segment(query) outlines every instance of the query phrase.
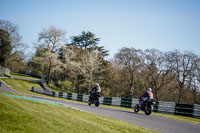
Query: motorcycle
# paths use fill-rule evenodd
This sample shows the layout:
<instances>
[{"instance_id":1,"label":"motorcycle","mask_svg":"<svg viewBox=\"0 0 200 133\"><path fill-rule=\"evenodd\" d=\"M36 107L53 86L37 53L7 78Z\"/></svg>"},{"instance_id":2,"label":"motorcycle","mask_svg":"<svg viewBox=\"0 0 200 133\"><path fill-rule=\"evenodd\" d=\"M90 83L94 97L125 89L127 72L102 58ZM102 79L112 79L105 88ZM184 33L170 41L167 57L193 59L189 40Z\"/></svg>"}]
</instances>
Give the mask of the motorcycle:
<instances>
[{"instance_id":1,"label":"motorcycle","mask_svg":"<svg viewBox=\"0 0 200 133\"><path fill-rule=\"evenodd\" d=\"M134 108L134 112L137 113L138 113L140 109L144 111L146 115L150 115L152 113L155 102L153 99L149 99L145 98L142 100L144 101L142 105L141 104L141 108L139 104L136 104Z\"/></svg>"},{"instance_id":2,"label":"motorcycle","mask_svg":"<svg viewBox=\"0 0 200 133\"><path fill-rule=\"evenodd\" d=\"M97 107L99 106L99 101L100 95L98 94L93 94L91 93L89 97L88 103L89 107L91 104L95 104L96 108Z\"/></svg>"}]
</instances>

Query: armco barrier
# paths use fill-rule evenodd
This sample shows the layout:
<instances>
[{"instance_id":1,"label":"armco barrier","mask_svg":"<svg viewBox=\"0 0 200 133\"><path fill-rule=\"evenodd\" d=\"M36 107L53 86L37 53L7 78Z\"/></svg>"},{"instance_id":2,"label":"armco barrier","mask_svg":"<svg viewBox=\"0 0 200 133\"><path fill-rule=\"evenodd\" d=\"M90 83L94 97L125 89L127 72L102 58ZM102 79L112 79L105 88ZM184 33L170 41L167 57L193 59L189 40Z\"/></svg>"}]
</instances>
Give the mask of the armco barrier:
<instances>
[{"instance_id":1,"label":"armco barrier","mask_svg":"<svg viewBox=\"0 0 200 133\"><path fill-rule=\"evenodd\" d=\"M89 95L83 95L83 100L84 102L88 102L89 99Z\"/></svg>"},{"instance_id":2,"label":"armco barrier","mask_svg":"<svg viewBox=\"0 0 200 133\"><path fill-rule=\"evenodd\" d=\"M134 98L132 98L132 101L131 108L134 108L136 104L140 103L139 102L139 100Z\"/></svg>"},{"instance_id":3,"label":"armco barrier","mask_svg":"<svg viewBox=\"0 0 200 133\"><path fill-rule=\"evenodd\" d=\"M184 104L176 103L175 110L175 114L178 115L188 116L193 117L193 111L194 105L192 104Z\"/></svg>"},{"instance_id":4,"label":"armco barrier","mask_svg":"<svg viewBox=\"0 0 200 133\"><path fill-rule=\"evenodd\" d=\"M59 97L62 98L63 98L63 92L59 92Z\"/></svg>"},{"instance_id":5,"label":"armco barrier","mask_svg":"<svg viewBox=\"0 0 200 133\"><path fill-rule=\"evenodd\" d=\"M168 102L160 101L158 102L157 102L154 108L154 111L157 112L161 113L174 114L175 108L175 103L173 102Z\"/></svg>"},{"instance_id":6,"label":"armco barrier","mask_svg":"<svg viewBox=\"0 0 200 133\"><path fill-rule=\"evenodd\" d=\"M158 101L154 107L154 112L171 114L187 116L192 117L199 118L200 120L200 105L194 104L185 104L170 102ZM134 98L128 98L110 97L100 97L99 102L100 100L100 104L108 105L125 107L130 108L134 108L135 105L138 104L139 100ZM58 97L73 100L88 102L89 96L89 95L80 94L72 93L61 92L47 91L43 90L39 88L32 87L30 90L34 92L35 92L56 97Z\"/></svg>"},{"instance_id":7,"label":"armco barrier","mask_svg":"<svg viewBox=\"0 0 200 133\"><path fill-rule=\"evenodd\" d=\"M56 94L55 93L57 92L52 91L52 96L54 96L55 98Z\"/></svg>"},{"instance_id":8,"label":"armco barrier","mask_svg":"<svg viewBox=\"0 0 200 133\"><path fill-rule=\"evenodd\" d=\"M99 101L101 105L102 103L103 105L104 99L104 97L100 97ZM89 99L89 98L88 97L88 99Z\"/></svg>"},{"instance_id":9,"label":"armco barrier","mask_svg":"<svg viewBox=\"0 0 200 133\"><path fill-rule=\"evenodd\" d=\"M67 99L71 100L72 98L72 93L67 93Z\"/></svg>"},{"instance_id":10,"label":"armco barrier","mask_svg":"<svg viewBox=\"0 0 200 133\"><path fill-rule=\"evenodd\" d=\"M67 98L67 93L65 92L63 92L63 98L67 99L65 98Z\"/></svg>"},{"instance_id":11,"label":"armco barrier","mask_svg":"<svg viewBox=\"0 0 200 133\"><path fill-rule=\"evenodd\" d=\"M112 103L112 97L104 97L104 99L103 104L106 105L111 105Z\"/></svg>"},{"instance_id":12,"label":"armco barrier","mask_svg":"<svg viewBox=\"0 0 200 133\"><path fill-rule=\"evenodd\" d=\"M4 74L5 75L10 75L10 70L11 69L0 66L0 73Z\"/></svg>"},{"instance_id":13,"label":"armco barrier","mask_svg":"<svg viewBox=\"0 0 200 133\"><path fill-rule=\"evenodd\" d=\"M83 94L78 94L77 99L77 101L83 101Z\"/></svg>"},{"instance_id":14,"label":"armco barrier","mask_svg":"<svg viewBox=\"0 0 200 133\"><path fill-rule=\"evenodd\" d=\"M121 107L125 107L130 108L132 107L132 98L121 98Z\"/></svg>"},{"instance_id":15,"label":"armco barrier","mask_svg":"<svg viewBox=\"0 0 200 133\"><path fill-rule=\"evenodd\" d=\"M194 104L194 109L193 107L194 112L193 113L193 117L198 118L200 119L200 105Z\"/></svg>"},{"instance_id":16,"label":"armco barrier","mask_svg":"<svg viewBox=\"0 0 200 133\"><path fill-rule=\"evenodd\" d=\"M72 93L72 100L77 100L77 98L78 94Z\"/></svg>"},{"instance_id":17,"label":"armco barrier","mask_svg":"<svg viewBox=\"0 0 200 133\"><path fill-rule=\"evenodd\" d=\"M110 105L116 106L120 106L121 104L121 98L117 97L113 97L112 100L112 104Z\"/></svg>"}]
</instances>

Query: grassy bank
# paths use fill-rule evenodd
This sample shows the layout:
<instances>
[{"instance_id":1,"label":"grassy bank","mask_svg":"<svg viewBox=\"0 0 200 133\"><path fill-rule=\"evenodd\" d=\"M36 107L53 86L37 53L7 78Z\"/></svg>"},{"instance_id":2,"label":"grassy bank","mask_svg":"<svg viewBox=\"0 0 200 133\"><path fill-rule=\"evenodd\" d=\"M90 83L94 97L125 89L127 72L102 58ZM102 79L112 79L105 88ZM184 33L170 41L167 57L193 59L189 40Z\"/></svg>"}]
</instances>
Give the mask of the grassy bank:
<instances>
[{"instance_id":1,"label":"grassy bank","mask_svg":"<svg viewBox=\"0 0 200 133\"><path fill-rule=\"evenodd\" d=\"M42 80L39 78L30 76L30 75L23 74L17 73L10 73L10 76L13 77L23 78L27 79L38 80Z\"/></svg>"},{"instance_id":2,"label":"grassy bank","mask_svg":"<svg viewBox=\"0 0 200 133\"><path fill-rule=\"evenodd\" d=\"M35 102L21 99L18 99L6 96L0 95L0 129L1 133L15 132L44 133L48 132L56 133L65 132L82 133L87 132L104 133L113 132L111 133L124 132L140 133L147 132L155 132L148 129L143 128L123 121L118 120L89 113L80 111L70 108L56 106L44 103Z\"/></svg>"},{"instance_id":3,"label":"grassy bank","mask_svg":"<svg viewBox=\"0 0 200 133\"><path fill-rule=\"evenodd\" d=\"M32 92L31 93L30 89L32 86L36 87L41 88L40 84L35 82L30 81L26 81L18 79L7 78L3 78L0 80L3 80L6 84L10 85L10 87L20 92L32 94L36 94Z\"/></svg>"}]
</instances>

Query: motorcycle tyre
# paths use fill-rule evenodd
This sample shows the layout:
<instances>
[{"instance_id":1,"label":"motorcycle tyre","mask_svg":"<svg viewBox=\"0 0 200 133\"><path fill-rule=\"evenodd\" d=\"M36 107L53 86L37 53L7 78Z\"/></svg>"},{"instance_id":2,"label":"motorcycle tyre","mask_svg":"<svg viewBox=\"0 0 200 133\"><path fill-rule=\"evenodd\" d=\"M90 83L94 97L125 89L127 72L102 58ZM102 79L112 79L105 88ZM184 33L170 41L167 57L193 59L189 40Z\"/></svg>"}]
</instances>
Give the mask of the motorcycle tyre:
<instances>
[{"instance_id":1,"label":"motorcycle tyre","mask_svg":"<svg viewBox=\"0 0 200 133\"><path fill-rule=\"evenodd\" d=\"M91 106L91 102L89 101L88 100L88 105Z\"/></svg>"},{"instance_id":2,"label":"motorcycle tyre","mask_svg":"<svg viewBox=\"0 0 200 133\"><path fill-rule=\"evenodd\" d=\"M97 108L99 105L99 100L96 100L95 105Z\"/></svg>"},{"instance_id":3,"label":"motorcycle tyre","mask_svg":"<svg viewBox=\"0 0 200 133\"><path fill-rule=\"evenodd\" d=\"M134 112L137 113L139 112L139 104L136 104L134 108Z\"/></svg>"},{"instance_id":4,"label":"motorcycle tyre","mask_svg":"<svg viewBox=\"0 0 200 133\"><path fill-rule=\"evenodd\" d=\"M152 108L153 108L151 104L150 109L150 110L145 111L145 115L150 115L152 112Z\"/></svg>"}]
</instances>

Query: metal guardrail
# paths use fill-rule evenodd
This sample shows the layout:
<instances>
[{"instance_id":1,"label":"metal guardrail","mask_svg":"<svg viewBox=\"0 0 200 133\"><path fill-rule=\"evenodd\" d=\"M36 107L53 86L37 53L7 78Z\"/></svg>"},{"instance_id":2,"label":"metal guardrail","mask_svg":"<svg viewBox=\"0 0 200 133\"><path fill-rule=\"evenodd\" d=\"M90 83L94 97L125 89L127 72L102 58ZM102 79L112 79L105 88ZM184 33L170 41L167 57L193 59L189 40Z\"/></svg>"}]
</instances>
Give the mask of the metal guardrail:
<instances>
[{"instance_id":1,"label":"metal guardrail","mask_svg":"<svg viewBox=\"0 0 200 133\"><path fill-rule=\"evenodd\" d=\"M170 114L186 116L190 117L199 118L200 120L200 105L194 104L184 104L172 102L158 101L154 107L154 112ZM56 97L64 98L72 100L82 101L84 102L88 102L89 96L89 95L80 94L72 93L61 92L47 91L43 90L39 88L32 87L31 90L31 91L39 93ZM137 103L138 105L139 100L134 98L128 98L110 97L100 97L100 103L105 105L118 106L130 108L133 108Z\"/></svg>"},{"instance_id":2,"label":"metal guardrail","mask_svg":"<svg viewBox=\"0 0 200 133\"><path fill-rule=\"evenodd\" d=\"M0 66L0 73L2 73L4 75L10 75L10 70L11 69Z\"/></svg>"}]
</instances>

